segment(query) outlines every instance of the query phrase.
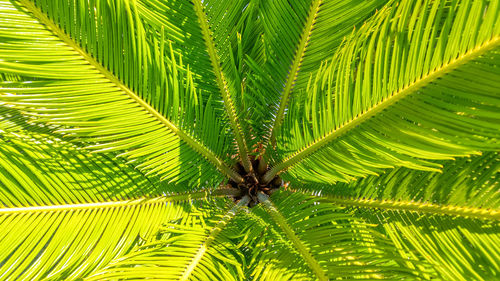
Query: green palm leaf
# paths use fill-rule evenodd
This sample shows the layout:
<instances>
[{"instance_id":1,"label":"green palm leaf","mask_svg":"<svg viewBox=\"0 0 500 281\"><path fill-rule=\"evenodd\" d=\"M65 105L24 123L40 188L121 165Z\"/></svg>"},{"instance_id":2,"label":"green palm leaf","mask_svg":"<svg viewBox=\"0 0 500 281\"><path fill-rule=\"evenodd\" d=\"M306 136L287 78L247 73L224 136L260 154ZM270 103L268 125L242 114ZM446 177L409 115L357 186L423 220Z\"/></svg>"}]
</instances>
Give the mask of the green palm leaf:
<instances>
[{"instance_id":1,"label":"green palm leaf","mask_svg":"<svg viewBox=\"0 0 500 281\"><path fill-rule=\"evenodd\" d=\"M498 259L500 253L495 245L499 242L500 198L498 193L499 187L500 165L498 154L490 152L484 155L443 162L443 173L411 170L406 168L397 168L378 177L371 176L350 184L339 183L334 186L302 187L301 192L321 193L324 200L349 207L355 207L358 216L365 217L371 223L380 224L380 231L392 239L401 249L402 257L424 260L434 265L436 270L445 279L466 280L472 276L476 280L494 280L500 266ZM367 211L372 208L377 211Z\"/></svg>"},{"instance_id":2,"label":"green palm leaf","mask_svg":"<svg viewBox=\"0 0 500 281\"><path fill-rule=\"evenodd\" d=\"M283 132L276 166L271 171L266 179L283 170L292 167L289 173L296 178L317 179L322 182L348 181L355 178L377 173L388 167L403 166L416 169L437 170L439 166L424 160L431 159L449 159L455 156L464 156L478 153L482 150L498 150L498 99L494 98L497 92L499 55L495 47L499 44L498 15L498 2L457 2L450 6L435 0L433 4L408 1L399 5L389 4L349 38L343 48L338 51L330 65L325 67L311 83L307 93L310 98L305 107L299 104L289 106L292 113ZM463 25L474 27L474 32L461 32ZM481 79L473 81L466 78L480 75Z\"/></svg>"},{"instance_id":3,"label":"green palm leaf","mask_svg":"<svg viewBox=\"0 0 500 281\"><path fill-rule=\"evenodd\" d=\"M305 1L215 0L0 0L0 280L427 280L497 280L500 276L500 198L499 191L500 159L500 2L496 0L309 0Z\"/></svg>"},{"instance_id":4,"label":"green palm leaf","mask_svg":"<svg viewBox=\"0 0 500 281\"><path fill-rule=\"evenodd\" d=\"M1 279L53 279L68 278L72 279L84 276L102 267L116 257L128 252L136 244L151 241L161 224L183 216L189 198L204 198L207 192L201 192L163 198L161 188L154 190L150 187L162 185L154 182L129 166L100 155L89 155L86 151L60 140L40 135L23 135L19 133L3 134L0 148L1 184L0 197L2 204L0 208L1 252L2 265L0 273Z\"/></svg>"},{"instance_id":5,"label":"green palm leaf","mask_svg":"<svg viewBox=\"0 0 500 281\"><path fill-rule=\"evenodd\" d=\"M253 254L251 266L251 273L257 280L268 280L280 275L282 279L293 280L333 280L337 278L348 278L401 279L415 277L416 273L402 266L402 258L392 254L397 250L393 246L370 225L365 221L354 218L349 210L333 205L323 199L296 193L281 192L275 194L269 199L263 199L263 207L255 207L252 216L262 219L253 219L256 225L250 227L265 228L270 235L263 239L259 235L259 231L252 230L254 236L249 235L259 247L255 247L259 252ZM274 265L269 268L268 263Z\"/></svg>"},{"instance_id":6,"label":"green palm leaf","mask_svg":"<svg viewBox=\"0 0 500 281\"><path fill-rule=\"evenodd\" d=\"M392 202L398 210L406 205L410 211L412 203L423 205L415 209L422 208L424 203L440 205L451 205L464 208L464 213L468 208L473 213L475 208L478 218L485 218L500 219L499 214L494 211L500 204L500 194L498 194L499 182L500 160L497 152L488 152L481 156L476 156L458 159L454 161L443 161L439 162L443 167L442 172L431 172L401 168L392 169L379 176L370 176L352 183L339 183L333 186L323 185L301 185L299 191L315 194L321 194L333 200L355 200L369 208L369 202L388 203ZM396 206L399 201L400 206Z\"/></svg>"},{"instance_id":7,"label":"green palm leaf","mask_svg":"<svg viewBox=\"0 0 500 281\"><path fill-rule=\"evenodd\" d=\"M248 196L228 210L226 214L221 213L224 208L214 208L210 210L198 210L183 218L178 223L165 225L160 231L161 239L139 247L129 254L111 262L107 267L88 278L88 280L105 280L118 278L131 279L148 279L152 278L166 280L210 279L215 280L240 280L242 275L240 258L234 250L234 245L231 240L231 228L227 229L226 227L242 206L248 203ZM215 221L207 221L207 214L220 218ZM145 265L137 268L137 264Z\"/></svg>"},{"instance_id":8,"label":"green palm leaf","mask_svg":"<svg viewBox=\"0 0 500 281\"><path fill-rule=\"evenodd\" d=\"M132 75L135 81L129 81L125 70L115 69L113 65L123 66L128 57L118 58L116 62L111 62L108 71L93 58L102 56L97 45L80 47L54 23L29 1L24 1L29 13L10 10L5 16L9 28L4 34L2 58L0 71L21 75L25 78L15 83L10 83L2 87L2 100L38 117L43 121L74 128L61 128L61 130L97 143L93 148L99 151L127 151L122 155L131 160L140 160L139 167L170 180L178 182L196 179L199 184L208 181L217 182L217 178L193 177L214 169L198 153L227 173L235 174L221 160L231 147L228 140L212 133L211 129L221 125L210 102L204 104L194 88L189 71L181 72L174 59L157 65L149 58L154 51L170 51L163 45L143 46L144 50L136 47L147 39L135 36L142 34L140 21L130 23L134 27L128 35L132 41L125 47L127 56L134 57L139 54L138 62L130 62L130 71L139 72L143 68L150 67L153 74L164 73L163 80L148 78L158 84L149 87L140 79L149 79L140 75ZM128 10L129 18L134 15L128 7L113 7L101 2L101 6L81 7L81 14L91 9L105 14L112 11ZM178 106L154 108L144 100L162 98L162 104L172 104ZM151 89L158 90L157 97L138 96L134 91L134 83L142 83L138 91L152 94ZM97 22L91 22L89 26L78 26L92 30L103 27ZM211 149L191 135L196 135L210 141ZM107 47L112 50L118 38L105 37L111 41ZM75 7L50 11L56 13L77 9ZM187 163L183 167L184 174L179 174L179 162ZM84 29L77 32L93 37L92 33ZM122 83L112 72L122 76L127 84ZM88 54L84 48L95 50L95 54ZM41 24L37 24L34 20L47 24L49 31ZM81 91L82 87L92 89L91 91ZM25 25L16 24L19 18ZM76 37L85 42L85 37ZM157 143L158 139L163 140L162 144ZM72 25L65 28L71 31ZM113 26L112 22L106 24Z\"/></svg>"},{"instance_id":9,"label":"green palm leaf","mask_svg":"<svg viewBox=\"0 0 500 281\"><path fill-rule=\"evenodd\" d=\"M289 101L292 97L294 88L302 90L306 86L310 74L317 71L317 65L330 56L333 50L337 49L344 37L357 25L361 23L369 17L374 9L381 6L386 1L353 1L349 3L343 2L316 0L306 4L298 2L296 6L289 5L286 14L281 11L284 4L277 2L269 2L268 6L263 7L263 17L264 35L269 36L270 52L274 52L266 66L268 73L276 72L283 76L276 80L275 88L280 90L279 103L271 129L271 141L275 142L275 137L280 127ZM294 21L301 21L301 25L289 25ZM273 20L274 15L279 15L279 20ZM292 61L292 66L282 63ZM295 30L287 28L287 26L295 26ZM348 16L343 15L355 12L355 14ZM291 40L282 40L287 37ZM285 44L296 44L291 46ZM281 23L276 26L276 22ZM277 100L276 96L273 101Z\"/></svg>"}]
</instances>

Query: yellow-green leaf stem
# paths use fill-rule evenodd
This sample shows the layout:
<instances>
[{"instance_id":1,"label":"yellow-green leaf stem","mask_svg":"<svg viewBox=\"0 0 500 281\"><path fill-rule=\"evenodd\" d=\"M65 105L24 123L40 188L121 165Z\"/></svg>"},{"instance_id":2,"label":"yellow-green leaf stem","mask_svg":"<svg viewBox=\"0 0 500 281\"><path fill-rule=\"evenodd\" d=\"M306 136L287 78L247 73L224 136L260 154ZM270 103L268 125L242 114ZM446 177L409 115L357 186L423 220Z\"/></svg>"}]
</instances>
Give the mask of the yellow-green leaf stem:
<instances>
[{"instance_id":1,"label":"yellow-green leaf stem","mask_svg":"<svg viewBox=\"0 0 500 281\"><path fill-rule=\"evenodd\" d=\"M358 115L348 122L340 126L329 133L288 157L270 169L263 178L263 182L268 182L274 178L274 176L295 165L302 161L312 154L339 137L382 111L410 94L415 93L419 89L456 68L478 57L488 51L500 45L500 37L494 37L481 45L456 58L436 69L421 77L417 80L405 87L385 98L366 111Z\"/></svg>"},{"instance_id":2,"label":"yellow-green leaf stem","mask_svg":"<svg viewBox=\"0 0 500 281\"><path fill-rule=\"evenodd\" d=\"M93 58L91 55L86 52L76 43L61 29L52 21L37 7L29 0L20 0L21 3L42 23L55 34L65 43L81 55L87 62L98 70L98 71L122 90L131 98L170 130L178 136L197 152L207 159L219 169L223 173L237 182L241 182L244 180L234 170L229 167L210 150L189 135L163 116L126 86L114 75Z\"/></svg>"},{"instance_id":3,"label":"yellow-green leaf stem","mask_svg":"<svg viewBox=\"0 0 500 281\"><path fill-rule=\"evenodd\" d=\"M161 196L153 198L143 198L132 200L113 201L105 202L82 203L58 205L36 206L23 207L5 208L0 208L0 215L18 213L45 212L64 211L68 211L92 209L117 208L122 207L129 207L144 204L153 204L171 202L175 202L206 198L210 196L221 196L230 195L234 196L239 195L242 191L235 189L219 189L214 191L204 191L178 194L167 196Z\"/></svg>"},{"instance_id":4,"label":"yellow-green leaf stem","mask_svg":"<svg viewBox=\"0 0 500 281\"><path fill-rule=\"evenodd\" d=\"M258 193L258 200L263 204L270 215L277 224L283 231L293 244L304 259L313 272L319 280L328 280L327 276L326 276L324 271L316 260L311 254L307 248L297 236L289 225L286 220L283 216L269 199L269 197L263 193Z\"/></svg>"},{"instance_id":5,"label":"yellow-green leaf stem","mask_svg":"<svg viewBox=\"0 0 500 281\"><path fill-rule=\"evenodd\" d=\"M220 66L221 63L215 49L215 45L212 39L211 33L207 18L200 0L195 0L194 5L195 11L197 15L205 42L207 47L208 55L209 55L218 86L223 99L225 108L229 118L230 123L238 148L241 161L246 172L251 172L253 169L248 154L248 149L235 109L230 93L227 82L225 78L221 67Z\"/></svg>"},{"instance_id":6,"label":"yellow-green leaf stem","mask_svg":"<svg viewBox=\"0 0 500 281\"><path fill-rule=\"evenodd\" d=\"M288 104L290 98L290 94L293 89L307 46L312 32L315 21L319 11L322 0L315 0L312 4L311 8L298 45L290 71L288 74L284 89L282 93L278 110L272 127L271 128L270 142L274 145L276 140L276 134L279 128L284 117L285 110Z\"/></svg>"},{"instance_id":7,"label":"yellow-green leaf stem","mask_svg":"<svg viewBox=\"0 0 500 281\"><path fill-rule=\"evenodd\" d=\"M438 204L426 202L418 202L403 200L383 200L364 198L355 198L327 195L320 196L326 200L326 201L340 205L350 207L373 208L383 210L410 211L420 213L428 213L436 215L443 215L467 217L481 219L500 220L500 209L482 208L475 207Z\"/></svg>"},{"instance_id":8,"label":"yellow-green leaf stem","mask_svg":"<svg viewBox=\"0 0 500 281\"><path fill-rule=\"evenodd\" d=\"M236 214L240 209L248 204L251 198L246 194L238 203L229 210L211 231L209 235L201 246L196 254L184 272L180 280L184 281L188 280L194 270L201 260L206 251L210 245L215 239L216 236L222 231L224 227Z\"/></svg>"}]
</instances>

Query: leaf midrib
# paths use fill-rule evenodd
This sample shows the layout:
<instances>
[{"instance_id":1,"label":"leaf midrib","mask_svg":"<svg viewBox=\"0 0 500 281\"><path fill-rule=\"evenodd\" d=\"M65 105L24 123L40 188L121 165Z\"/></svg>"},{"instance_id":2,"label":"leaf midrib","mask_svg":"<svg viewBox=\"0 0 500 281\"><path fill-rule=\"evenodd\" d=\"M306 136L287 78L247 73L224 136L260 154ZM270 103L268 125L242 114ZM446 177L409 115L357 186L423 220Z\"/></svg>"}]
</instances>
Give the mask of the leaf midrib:
<instances>
[{"instance_id":1,"label":"leaf midrib","mask_svg":"<svg viewBox=\"0 0 500 281\"><path fill-rule=\"evenodd\" d=\"M264 205L270 216L281 229L295 247L311 270L316 276L319 280L323 281L328 279L324 271L321 267L316 259L312 255L306 246L295 233L294 231L287 222L285 218L274 205L270 200L268 196L263 193L260 193L257 195L260 202Z\"/></svg>"},{"instance_id":2,"label":"leaf midrib","mask_svg":"<svg viewBox=\"0 0 500 281\"><path fill-rule=\"evenodd\" d=\"M385 211L389 210L402 211L406 211L436 215L442 215L466 217L485 220L496 220L500 221L500 209L469 206L463 206L451 204L441 204L422 201L417 201L385 199L380 199L360 197L341 196L329 195L311 195L323 198L325 201L348 207L356 207L373 209L377 209ZM309 196L312 194L305 191L299 190L288 190L292 192L299 192Z\"/></svg>"},{"instance_id":3,"label":"leaf midrib","mask_svg":"<svg viewBox=\"0 0 500 281\"><path fill-rule=\"evenodd\" d=\"M189 192L164 196L153 197L149 198L145 197L134 199L115 201L80 203L40 206L18 207L14 207L0 208L0 215L6 214L19 213L45 212L68 211L110 208L131 207L139 205L146 205L170 202L175 202L186 201L196 199L202 199L211 196L224 196L228 195L235 196L239 195L240 191L236 189L219 189L214 191L205 191Z\"/></svg>"},{"instance_id":4,"label":"leaf midrib","mask_svg":"<svg viewBox=\"0 0 500 281\"><path fill-rule=\"evenodd\" d=\"M78 210L99 209L110 208L129 207L136 206L142 204L151 204L165 202L170 201L163 197L155 197L148 199L144 198L144 199L129 200L117 201L100 202L92 203L82 203L68 204L56 205L38 206L22 207L4 208L0 208L0 215L4 214L21 213L47 212L73 211Z\"/></svg>"},{"instance_id":5,"label":"leaf midrib","mask_svg":"<svg viewBox=\"0 0 500 281\"><path fill-rule=\"evenodd\" d=\"M306 159L309 156L331 142L359 125L405 97L430 83L436 79L442 76L460 66L474 59L500 45L500 37L494 37L489 40L460 56L443 65L398 91L383 99L366 111L361 113L346 123L333 130L321 138L314 141L312 143L296 152L283 160L266 173L263 180L266 182L270 181L274 176L295 165Z\"/></svg>"},{"instance_id":6,"label":"leaf midrib","mask_svg":"<svg viewBox=\"0 0 500 281\"><path fill-rule=\"evenodd\" d=\"M221 232L223 228L236 214L240 209L247 205L250 200L249 196L245 195L241 200L228 211L214 227L209 233L207 237L183 273L182 277L180 279L181 281L185 281L189 279L197 265L199 264L205 253L207 251L211 244L215 239L217 235Z\"/></svg>"},{"instance_id":7,"label":"leaf midrib","mask_svg":"<svg viewBox=\"0 0 500 281\"><path fill-rule=\"evenodd\" d=\"M185 142L197 152L206 158L222 172L237 182L244 181L241 177L221 160L210 150L189 135L163 116L126 86L115 76L94 59L92 56L87 53L50 19L37 7L29 0L20 0L21 3L43 24L56 35L65 43L84 58L88 63L94 67L104 76L108 79L142 107L181 139Z\"/></svg>"},{"instance_id":8,"label":"leaf midrib","mask_svg":"<svg viewBox=\"0 0 500 281\"><path fill-rule=\"evenodd\" d=\"M276 134L281 125L288 102L290 98L290 93L292 92L294 85L296 79L304 56L307 48L309 39L319 11L322 0L316 0L312 5L298 45L297 50L295 54L291 69L288 75L286 80L285 87L282 93L278 110L272 127L271 128L271 132L269 140L274 147L276 139Z\"/></svg>"},{"instance_id":9,"label":"leaf midrib","mask_svg":"<svg viewBox=\"0 0 500 281\"><path fill-rule=\"evenodd\" d=\"M209 25L201 0L194 0L194 7L200 26L207 50L213 69L220 92L224 102L224 106L236 141L241 161L246 172L251 172L253 170L248 153L248 149L232 99L229 90L227 82L221 67L220 68L221 63L217 54L210 30Z\"/></svg>"}]
</instances>

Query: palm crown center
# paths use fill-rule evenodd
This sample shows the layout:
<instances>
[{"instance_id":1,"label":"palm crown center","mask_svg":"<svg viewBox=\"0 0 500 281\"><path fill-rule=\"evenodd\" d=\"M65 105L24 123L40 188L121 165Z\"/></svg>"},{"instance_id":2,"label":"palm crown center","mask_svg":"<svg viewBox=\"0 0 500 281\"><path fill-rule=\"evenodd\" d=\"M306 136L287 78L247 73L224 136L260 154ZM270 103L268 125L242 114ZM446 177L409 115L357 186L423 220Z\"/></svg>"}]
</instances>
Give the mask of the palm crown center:
<instances>
[{"instance_id":1,"label":"palm crown center","mask_svg":"<svg viewBox=\"0 0 500 281\"><path fill-rule=\"evenodd\" d=\"M267 182L264 179L265 174L269 169L269 167L261 157L250 156L252 169L248 174L241 163L237 163L234 168L236 172L238 172L243 179L243 182L236 182L230 178L228 185L229 187L236 188L242 192L233 198L239 200L246 195L251 198L249 205L250 207L255 206L258 202L257 196L260 192L270 196L272 192L281 187L283 182L279 176L275 176L271 181Z\"/></svg>"}]
</instances>

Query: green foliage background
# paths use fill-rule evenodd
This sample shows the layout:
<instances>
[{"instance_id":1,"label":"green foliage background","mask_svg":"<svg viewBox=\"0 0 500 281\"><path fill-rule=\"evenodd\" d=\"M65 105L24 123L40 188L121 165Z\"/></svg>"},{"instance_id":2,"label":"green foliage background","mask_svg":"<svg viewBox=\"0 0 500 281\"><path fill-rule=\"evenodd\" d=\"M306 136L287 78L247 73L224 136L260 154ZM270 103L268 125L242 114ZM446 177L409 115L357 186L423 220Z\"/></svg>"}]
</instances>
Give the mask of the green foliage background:
<instances>
[{"instance_id":1,"label":"green foliage background","mask_svg":"<svg viewBox=\"0 0 500 281\"><path fill-rule=\"evenodd\" d=\"M135 279L182 280L500 280L500 140L500 0L274 0L0 0L0 280L98 280ZM287 183L274 193L250 196L226 185L229 180L243 184L254 171L251 161L257 157L270 165L259 181L268 185L277 174ZM233 169L239 161L244 172ZM249 209L251 200L259 204Z\"/></svg>"}]
</instances>

